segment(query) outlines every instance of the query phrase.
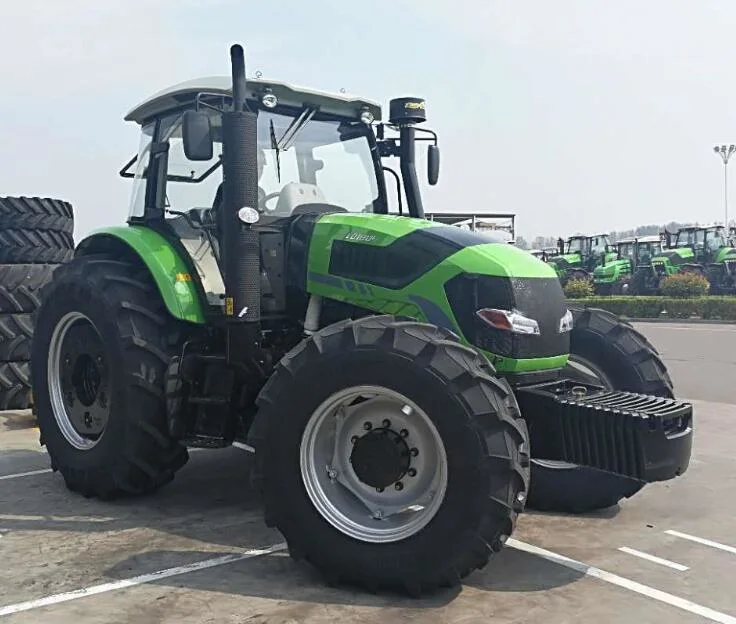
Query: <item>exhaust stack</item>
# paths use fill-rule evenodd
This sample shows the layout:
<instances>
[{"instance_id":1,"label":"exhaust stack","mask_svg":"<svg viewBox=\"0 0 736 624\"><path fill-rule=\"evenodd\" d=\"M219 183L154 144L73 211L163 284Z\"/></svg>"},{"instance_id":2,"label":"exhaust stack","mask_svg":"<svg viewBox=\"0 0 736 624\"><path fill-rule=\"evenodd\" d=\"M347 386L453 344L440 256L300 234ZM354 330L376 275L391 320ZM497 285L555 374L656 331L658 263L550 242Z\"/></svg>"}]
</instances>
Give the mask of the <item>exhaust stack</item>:
<instances>
[{"instance_id":1,"label":"exhaust stack","mask_svg":"<svg viewBox=\"0 0 736 624\"><path fill-rule=\"evenodd\" d=\"M252 111L248 108L246 99L247 89L244 54L242 46L236 44L230 48L232 75L232 109L223 113L223 202L222 227L223 237L221 254L223 259L226 301L226 313L231 324L228 341L228 360L241 360L244 349L252 348L258 340L261 316L261 286L260 241L258 231L254 226L254 215L258 209L257 122L257 111ZM241 218L241 214L249 218Z\"/></svg>"}]
</instances>

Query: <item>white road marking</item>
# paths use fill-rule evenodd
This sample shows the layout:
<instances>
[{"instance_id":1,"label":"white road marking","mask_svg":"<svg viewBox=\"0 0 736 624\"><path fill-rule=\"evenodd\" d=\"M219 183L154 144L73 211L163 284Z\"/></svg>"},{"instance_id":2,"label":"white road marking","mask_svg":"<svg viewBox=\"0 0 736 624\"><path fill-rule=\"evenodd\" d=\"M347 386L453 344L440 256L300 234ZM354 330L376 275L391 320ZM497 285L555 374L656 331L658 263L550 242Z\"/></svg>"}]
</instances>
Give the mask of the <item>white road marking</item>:
<instances>
[{"instance_id":1,"label":"white road marking","mask_svg":"<svg viewBox=\"0 0 736 624\"><path fill-rule=\"evenodd\" d=\"M49 469L43 469L25 472L6 475L0 476L0 480L6 480L18 478L22 477L31 476L52 472L52 469L48 468Z\"/></svg>"},{"instance_id":2,"label":"white road marking","mask_svg":"<svg viewBox=\"0 0 736 624\"><path fill-rule=\"evenodd\" d=\"M687 566L640 551L627 547L620 547L618 550L625 553L668 567L681 571L685 571L689 569Z\"/></svg>"},{"instance_id":3,"label":"white road marking","mask_svg":"<svg viewBox=\"0 0 736 624\"><path fill-rule=\"evenodd\" d=\"M286 544L280 543L265 548L249 550L204 560L199 562L158 571L130 578L53 595L30 601L0 607L0 616L13 614L73 600L80 598L153 582L162 579L198 571L268 554L286 549Z\"/></svg>"},{"instance_id":4,"label":"white road marking","mask_svg":"<svg viewBox=\"0 0 736 624\"><path fill-rule=\"evenodd\" d=\"M736 547L726 545L706 539L672 530L668 530L664 533L671 535L695 542L704 545L731 553L736 555Z\"/></svg>"},{"instance_id":5,"label":"white road marking","mask_svg":"<svg viewBox=\"0 0 736 624\"><path fill-rule=\"evenodd\" d=\"M46 515L31 515L9 514L0 514L0 521L12 521L41 522L45 521L58 522L80 522L99 523L110 522L120 519L115 517L69 516L60 516L52 514Z\"/></svg>"},{"instance_id":6,"label":"white road marking","mask_svg":"<svg viewBox=\"0 0 736 624\"><path fill-rule=\"evenodd\" d=\"M255 453L255 449L251 446L243 443L237 442L233 442L232 445L240 449L251 453Z\"/></svg>"},{"instance_id":7,"label":"white road marking","mask_svg":"<svg viewBox=\"0 0 736 624\"><path fill-rule=\"evenodd\" d=\"M682 330L695 331L720 332L734 333L736 329L732 324L717 323L709 325L705 323L691 324L659 323L650 323L648 329L653 329L655 325L657 329L664 329L682 331ZM698 325L708 325L704 327Z\"/></svg>"},{"instance_id":8,"label":"white road marking","mask_svg":"<svg viewBox=\"0 0 736 624\"><path fill-rule=\"evenodd\" d=\"M538 547L510 538L506 541L507 545L541 557L549 561L598 579L629 590L644 596L692 613L721 624L736 624L736 617L709 608L617 575Z\"/></svg>"}]
</instances>

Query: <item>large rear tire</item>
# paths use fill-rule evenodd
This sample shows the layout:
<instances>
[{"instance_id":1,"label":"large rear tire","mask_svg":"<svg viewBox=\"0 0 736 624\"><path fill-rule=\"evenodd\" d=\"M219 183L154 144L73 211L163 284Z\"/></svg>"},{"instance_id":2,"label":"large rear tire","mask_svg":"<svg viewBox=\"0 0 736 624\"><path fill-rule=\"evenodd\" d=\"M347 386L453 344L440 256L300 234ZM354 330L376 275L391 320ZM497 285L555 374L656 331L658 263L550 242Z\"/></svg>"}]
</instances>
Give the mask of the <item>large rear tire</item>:
<instances>
[{"instance_id":1,"label":"large rear tire","mask_svg":"<svg viewBox=\"0 0 736 624\"><path fill-rule=\"evenodd\" d=\"M187 449L168 437L163 389L166 367L180 340L180 329L167 313L156 287L145 268L102 256L82 256L59 268L43 294L43 302L37 314L32 350L32 369L34 408L40 429L41 443L46 446L54 469L61 472L69 489L91 496L109 499L122 495L148 493L169 482L188 459Z\"/></svg>"},{"instance_id":2,"label":"large rear tire","mask_svg":"<svg viewBox=\"0 0 736 624\"><path fill-rule=\"evenodd\" d=\"M583 380L586 376L612 389L674 398L673 386L664 364L652 344L628 323L603 310L570 306L574 319L574 328L571 334L570 358L571 362L568 372ZM583 513L611 507L639 492L645 484L636 480L586 467L551 461L533 459L528 506L537 510L573 513Z\"/></svg>"},{"instance_id":3,"label":"large rear tire","mask_svg":"<svg viewBox=\"0 0 736 624\"><path fill-rule=\"evenodd\" d=\"M510 387L476 351L460 344L452 334L426 324L380 316L336 323L310 337L285 356L260 394L257 424L251 438L256 451L256 474L264 499L267 525L278 528L286 538L292 558L310 561L331 583L344 582L376 590L383 587L403 590L414 596L459 583L462 577L483 566L514 529L518 514L523 510L529 476L528 434ZM340 432L330 435L339 421Z\"/></svg>"}]
</instances>

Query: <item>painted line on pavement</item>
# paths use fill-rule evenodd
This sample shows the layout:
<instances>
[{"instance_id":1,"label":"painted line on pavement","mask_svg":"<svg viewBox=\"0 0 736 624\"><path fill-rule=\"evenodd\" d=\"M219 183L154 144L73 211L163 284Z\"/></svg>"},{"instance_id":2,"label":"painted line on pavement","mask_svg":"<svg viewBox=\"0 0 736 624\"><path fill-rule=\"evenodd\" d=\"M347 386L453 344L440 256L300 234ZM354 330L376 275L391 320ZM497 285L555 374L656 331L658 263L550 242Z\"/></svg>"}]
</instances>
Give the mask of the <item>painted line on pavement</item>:
<instances>
[{"instance_id":1,"label":"painted line on pavement","mask_svg":"<svg viewBox=\"0 0 736 624\"><path fill-rule=\"evenodd\" d=\"M736 554L736 547L725 545L714 541L673 530L665 530L666 534L674 536L714 548L733 554Z\"/></svg>"},{"instance_id":2,"label":"painted line on pavement","mask_svg":"<svg viewBox=\"0 0 736 624\"><path fill-rule=\"evenodd\" d=\"M715 610L623 577L544 549L510 538L506 541L507 545L522 551L539 556L549 561L582 573L587 576L595 578L691 613L721 624L736 624L736 617Z\"/></svg>"},{"instance_id":3,"label":"painted line on pavement","mask_svg":"<svg viewBox=\"0 0 736 624\"><path fill-rule=\"evenodd\" d=\"M204 560L190 564L166 569L122 580L101 584L25 602L0 607L0 616L13 614L70 601L81 598L153 582L163 579L198 571L261 556L286 549L286 544L280 543L260 549L254 549Z\"/></svg>"},{"instance_id":4,"label":"painted line on pavement","mask_svg":"<svg viewBox=\"0 0 736 624\"><path fill-rule=\"evenodd\" d=\"M686 571L690 568L687 566L662 558L634 549L627 547L621 547L617 550L638 557L642 559L681 571Z\"/></svg>"},{"instance_id":5,"label":"painted line on pavement","mask_svg":"<svg viewBox=\"0 0 736 624\"><path fill-rule=\"evenodd\" d=\"M6 480L18 478L22 477L33 476L52 472L52 469L48 468L49 469L43 469L31 471L0 476L0 480Z\"/></svg>"}]
</instances>

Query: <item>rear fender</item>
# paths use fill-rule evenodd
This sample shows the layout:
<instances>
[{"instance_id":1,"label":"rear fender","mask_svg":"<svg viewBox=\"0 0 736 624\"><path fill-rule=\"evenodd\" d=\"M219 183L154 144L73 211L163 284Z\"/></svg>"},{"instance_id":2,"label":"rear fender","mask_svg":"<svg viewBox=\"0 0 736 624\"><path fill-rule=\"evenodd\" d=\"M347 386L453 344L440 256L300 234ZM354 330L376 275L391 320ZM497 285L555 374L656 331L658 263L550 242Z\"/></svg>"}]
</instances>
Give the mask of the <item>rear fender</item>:
<instances>
[{"instance_id":1,"label":"rear fender","mask_svg":"<svg viewBox=\"0 0 736 624\"><path fill-rule=\"evenodd\" d=\"M206 323L205 307L193 277L187 264L171 243L160 234L148 227L130 225L109 227L97 230L88 235L78 245L75 252L76 256L110 252L117 255L128 250L132 251L148 269L170 314L179 320L201 324Z\"/></svg>"}]
</instances>

